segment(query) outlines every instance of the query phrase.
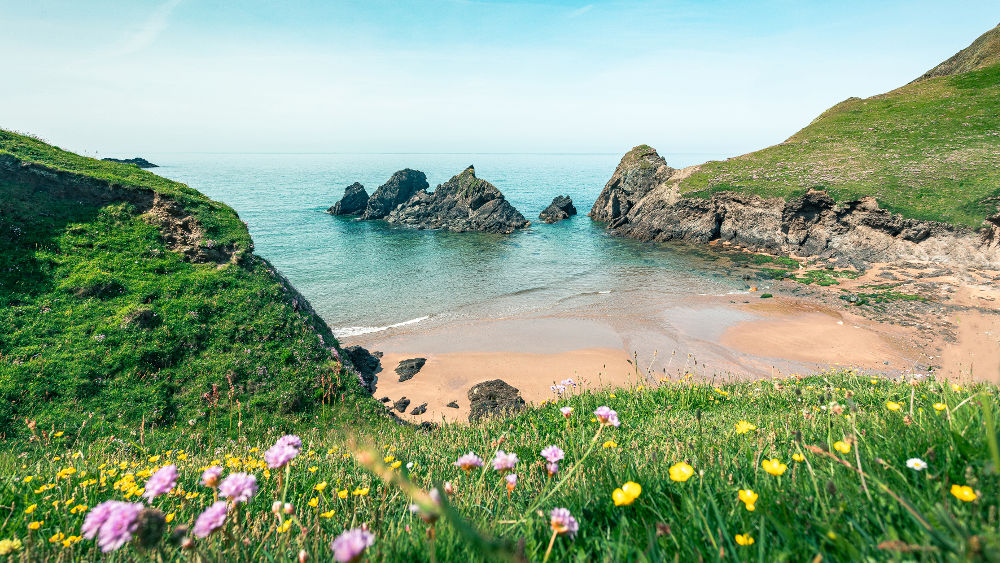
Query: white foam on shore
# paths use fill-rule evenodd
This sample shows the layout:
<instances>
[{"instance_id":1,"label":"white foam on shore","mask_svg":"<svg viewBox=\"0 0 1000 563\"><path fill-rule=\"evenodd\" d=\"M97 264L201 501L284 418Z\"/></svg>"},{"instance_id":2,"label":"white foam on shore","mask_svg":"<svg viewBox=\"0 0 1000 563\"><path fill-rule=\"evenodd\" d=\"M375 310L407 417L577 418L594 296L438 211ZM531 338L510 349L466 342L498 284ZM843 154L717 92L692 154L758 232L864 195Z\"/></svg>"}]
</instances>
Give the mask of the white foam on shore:
<instances>
[{"instance_id":1,"label":"white foam on shore","mask_svg":"<svg viewBox=\"0 0 1000 563\"><path fill-rule=\"evenodd\" d=\"M418 323L431 317L428 315L389 325L380 327L364 326L343 327L333 331L336 337L340 338L344 338L379 332L391 329Z\"/></svg>"}]
</instances>

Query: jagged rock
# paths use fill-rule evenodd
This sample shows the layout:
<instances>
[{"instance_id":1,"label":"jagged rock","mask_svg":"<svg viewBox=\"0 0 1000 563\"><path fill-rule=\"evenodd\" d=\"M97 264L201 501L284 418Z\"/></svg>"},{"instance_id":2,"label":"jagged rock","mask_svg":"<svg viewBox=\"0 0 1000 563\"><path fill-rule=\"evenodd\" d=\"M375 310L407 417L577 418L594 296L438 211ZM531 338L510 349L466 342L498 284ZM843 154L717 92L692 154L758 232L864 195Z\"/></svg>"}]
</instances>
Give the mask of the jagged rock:
<instances>
[{"instance_id":1,"label":"jagged rock","mask_svg":"<svg viewBox=\"0 0 1000 563\"><path fill-rule=\"evenodd\" d=\"M405 412L406 409L411 402L410 400L405 397L402 397L394 403L393 408L399 412Z\"/></svg>"},{"instance_id":2,"label":"jagged rock","mask_svg":"<svg viewBox=\"0 0 1000 563\"><path fill-rule=\"evenodd\" d=\"M410 414L413 415L421 415L425 413L427 409L427 403L424 403L420 405L411 410Z\"/></svg>"},{"instance_id":3,"label":"jagged rock","mask_svg":"<svg viewBox=\"0 0 1000 563\"><path fill-rule=\"evenodd\" d=\"M456 402L458 401L452 401L446 405L447 407L456 409L460 408L458 403Z\"/></svg>"},{"instance_id":4,"label":"jagged rock","mask_svg":"<svg viewBox=\"0 0 1000 563\"><path fill-rule=\"evenodd\" d=\"M387 222L424 229L439 229L457 232L476 231L505 234L529 226L530 222L507 201L499 189L488 182L476 177L474 168L470 165L466 170L437 186L433 192L422 190L414 194L412 198L393 210L386 218Z\"/></svg>"},{"instance_id":5,"label":"jagged rock","mask_svg":"<svg viewBox=\"0 0 1000 563\"><path fill-rule=\"evenodd\" d=\"M391 401L391 399L387 396L385 396L380 399L380 402L385 403L387 403Z\"/></svg>"},{"instance_id":6,"label":"jagged rock","mask_svg":"<svg viewBox=\"0 0 1000 563\"><path fill-rule=\"evenodd\" d=\"M362 184L356 182L345 188L345 193L342 199L328 209L327 212L333 215L352 215L361 213L365 210L369 200L369 196Z\"/></svg>"},{"instance_id":7,"label":"jagged rock","mask_svg":"<svg viewBox=\"0 0 1000 563\"><path fill-rule=\"evenodd\" d=\"M558 196L553 199L552 203L539 214L539 218L546 223L554 223L568 218L578 213L569 196Z\"/></svg>"},{"instance_id":8,"label":"jagged rock","mask_svg":"<svg viewBox=\"0 0 1000 563\"><path fill-rule=\"evenodd\" d=\"M139 157L126 159L108 158L104 158L101 160L105 161L121 163L126 164L131 164L139 167L140 168L154 168L159 166L154 164L143 158Z\"/></svg>"},{"instance_id":9,"label":"jagged rock","mask_svg":"<svg viewBox=\"0 0 1000 563\"><path fill-rule=\"evenodd\" d=\"M476 422L486 416L501 416L518 412L524 408L525 402L518 390L500 379L496 379L477 384L469 390L468 395L470 402L469 422Z\"/></svg>"},{"instance_id":10,"label":"jagged rock","mask_svg":"<svg viewBox=\"0 0 1000 563\"><path fill-rule=\"evenodd\" d=\"M365 209L360 218L367 220L376 219L382 219L389 215L396 207L412 198L415 193L426 189L429 185L426 180L426 175L422 172L410 169L404 169L394 173L390 179L376 190L368 200Z\"/></svg>"},{"instance_id":11,"label":"jagged rock","mask_svg":"<svg viewBox=\"0 0 1000 563\"><path fill-rule=\"evenodd\" d=\"M611 222L627 214L636 203L651 190L667 181L675 172L655 150L647 145L638 145L623 156L612 177L607 183L591 209L590 216L595 220Z\"/></svg>"},{"instance_id":12,"label":"jagged rock","mask_svg":"<svg viewBox=\"0 0 1000 563\"><path fill-rule=\"evenodd\" d=\"M358 372L362 385L370 393L374 393L376 388L378 379L377 375L381 370L380 358L382 357L382 352L376 352L372 353L360 346L351 346L343 349L343 355L355 368Z\"/></svg>"},{"instance_id":13,"label":"jagged rock","mask_svg":"<svg viewBox=\"0 0 1000 563\"><path fill-rule=\"evenodd\" d=\"M399 377L399 382L404 382L410 379L419 372L426 362L426 358L414 358L401 361L395 370Z\"/></svg>"}]
</instances>

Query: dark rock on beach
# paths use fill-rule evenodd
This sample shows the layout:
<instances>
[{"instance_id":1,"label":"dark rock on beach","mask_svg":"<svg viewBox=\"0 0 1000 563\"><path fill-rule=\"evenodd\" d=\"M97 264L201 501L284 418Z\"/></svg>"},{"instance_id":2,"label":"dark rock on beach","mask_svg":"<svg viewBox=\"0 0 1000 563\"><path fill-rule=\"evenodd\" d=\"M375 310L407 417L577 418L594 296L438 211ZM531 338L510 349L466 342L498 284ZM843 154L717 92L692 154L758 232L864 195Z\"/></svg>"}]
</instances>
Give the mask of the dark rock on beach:
<instances>
[{"instance_id":1,"label":"dark rock on beach","mask_svg":"<svg viewBox=\"0 0 1000 563\"><path fill-rule=\"evenodd\" d=\"M341 200L329 208L327 212L333 215L349 215L360 214L365 210L369 200L369 196L362 184L356 182L345 188L345 193Z\"/></svg>"},{"instance_id":2,"label":"dark rock on beach","mask_svg":"<svg viewBox=\"0 0 1000 563\"><path fill-rule=\"evenodd\" d=\"M380 402L385 403L387 403L391 401L391 399L387 396L385 396L380 399Z\"/></svg>"},{"instance_id":3,"label":"dark rock on beach","mask_svg":"<svg viewBox=\"0 0 1000 563\"><path fill-rule=\"evenodd\" d=\"M539 214L539 218L546 223L554 223L568 218L577 214L577 210L573 204L570 196L558 196L553 199L552 203Z\"/></svg>"},{"instance_id":4,"label":"dark rock on beach","mask_svg":"<svg viewBox=\"0 0 1000 563\"><path fill-rule=\"evenodd\" d=\"M476 422L486 416L501 416L518 412L524 408L525 402L518 390L500 379L496 379L477 384L469 390L468 395L470 402L469 422Z\"/></svg>"},{"instance_id":5,"label":"dark rock on beach","mask_svg":"<svg viewBox=\"0 0 1000 563\"><path fill-rule=\"evenodd\" d=\"M393 408L399 412L405 412L406 409L411 402L410 400L405 397L402 397L394 403Z\"/></svg>"},{"instance_id":6,"label":"dark rock on beach","mask_svg":"<svg viewBox=\"0 0 1000 563\"><path fill-rule=\"evenodd\" d=\"M391 211L386 218L387 222L424 229L439 229L457 232L476 231L507 234L530 225L523 215L514 208L494 185L476 177L474 168L470 165L466 170L437 186L433 192L419 191L411 198Z\"/></svg>"},{"instance_id":7,"label":"dark rock on beach","mask_svg":"<svg viewBox=\"0 0 1000 563\"><path fill-rule=\"evenodd\" d=\"M374 393L378 379L377 374L382 370L380 359L382 356L381 352L376 352L372 353L360 346L351 346L343 349L343 355L357 371L362 384L370 393Z\"/></svg>"},{"instance_id":8,"label":"dark rock on beach","mask_svg":"<svg viewBox=\"0 0 1000 563\"><path fill-rule=\"evenodd\" d=\"M101 160L105 161L121 163L126 164L131 164L136 166L140 168L154 168L159 166L154 164L143 158L139 157L126 159L108 158L104 158Z\"/></svg>"},{"instance_id":9,"label":"dark rock on beach","mask_svg":"<svg viewBox=\"0 0 1000 563\"><path fill-rule=\"evenodd\" d=\"M399 382L404 382L410 379L420 371L426 362L426 358L414 358L401 361L398 365L395 370L399 377Z\"/></svg>"},{"instance_id":10,"label":"dark rock on beach","mask_svg":"<svg viewBox=\"0 0 1000 563\"><path fill-rule=\"evenodd\" d=\"M410 414L413 415L421 415L425 413L427 409L427 403L424 403L420 405L411 410Z\"/></svg>"},{"instance_id":11,"label":"dark rock on beach","mask_svg":"<svg viewBox=\"0 0 1000 563\"><path fill-rule=\"evenodd\" d=\"M410 200L414 194L429 187L426 176L423 172L410 169L404 169L394 173L390 179L376 190L368 200L361 218L366 220L386 218L398 206Z\"/></svg>"},{"instance_id":12,"label":"dark rock on beach","mask_svg":"<svg viewBox=\"0 0 1000 563\"><path fill-rule=\"evenodd\" d=\"M460 408L458 403L456 402L458 401L452 401L445 406L447 407L456 409Z\"/></svg>"}]
</instances>

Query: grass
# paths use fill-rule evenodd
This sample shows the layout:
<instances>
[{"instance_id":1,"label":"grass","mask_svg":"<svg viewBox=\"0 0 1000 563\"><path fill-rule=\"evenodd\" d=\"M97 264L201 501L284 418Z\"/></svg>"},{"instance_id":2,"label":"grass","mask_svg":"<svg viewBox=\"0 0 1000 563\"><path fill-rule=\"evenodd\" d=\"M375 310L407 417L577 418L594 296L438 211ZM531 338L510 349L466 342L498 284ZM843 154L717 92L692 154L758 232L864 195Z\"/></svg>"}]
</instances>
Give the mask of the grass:
<instances>
[{"instance_id":1,"label":"grass","mask_svg":"<svg viewBox=\"0 0 1000 563\"><path fill-rule=\"evenodd\" d=\"M882 207L911 218L938 221L977 229L986 218L996 214L1000 196L1000 111L1000 65L996 65L962 74L922 80L868 99L851 98L834 106L783 143L724 161L708 162L679 185L684 194L701 197L720 191L733 190L769 197L795 198L811 188L825 189L839 202L874 196Z\"/></svg>"},{"instance_id":2,"label":"grass","mask_svg":"<svg viewBox=\"0 0 1000 563\"><path fill-rule=\"evenodd\" d=\"M329 541L345 529L365 525L376 535L367 560L414 561L543 560L552 536L547 513L565 506L581 524L576 538L555 537L550 560L557 561L757 560L1000 560L997 530L997 389L991 386L955 387L925 377L912 385L843 371L717 386L681 378L626 389L573 393L505 420L490 420L478 426L448 425L428 432L384 422L365 427L333 426L303 420L296 428L306 445L287 473L266 470L260 454L282 433L250 424L250 431L226 434L222 419L139 434L137 428L115 423L101 428L58 425L0 451L0 505L7 507L2 538L19 540L27 559L98 559L94 541L76 540L87 508L110 498L137 501L147 476L163 464L176 464L181 475L174 491L149 503L169 517L167 536L190 524L212 501L213 490L198 484L199 473L210 464L256 474L261 489L238 513L231 511L225 529L182 549L165 541L144 552L133 543L106 557L110 562L154 554L162 560L292 560L302 550L317 561L329 558ZM517 484L509 496L502 477L488 465L497 448L518 454ZM559 473L548 477L539 451L551 443L566 451ZM456 457L471 450L484 458L487 468L466 473L452 465ZM620 413L621 427L601 427L590 413L605 403ZM611 494L629 480L643 488L631 504L616 507ZM455 488L444 507L434 506L424 492L447 481ZM407 508L415 500L440 519L431 526ZM694 473L684 482L670 479L671 466L688 462ZM761 462L774 457L788 466L781 476L768 474ZM737 498L739 489L752 489L759 497L752 512ZM952 495L952 485L970 486L977 498L965 502ZM292 515L271 513L274 500L292 504ZM929 466L920 472L906 466L909 458L922 458ZM753 545L738 545L736 534L751 536ZM741 435L737 427L742 420L754 427ZM575 409L567 419L559 411L565 405Z\"/></svg>"}]
</instances>

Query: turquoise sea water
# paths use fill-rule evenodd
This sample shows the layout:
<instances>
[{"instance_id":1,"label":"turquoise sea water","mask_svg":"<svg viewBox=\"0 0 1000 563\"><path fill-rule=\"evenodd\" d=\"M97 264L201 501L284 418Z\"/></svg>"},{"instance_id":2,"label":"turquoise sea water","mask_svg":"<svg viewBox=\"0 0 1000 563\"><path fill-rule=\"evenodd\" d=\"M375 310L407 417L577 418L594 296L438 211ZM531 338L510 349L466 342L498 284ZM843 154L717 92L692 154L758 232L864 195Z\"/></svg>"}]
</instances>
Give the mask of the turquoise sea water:
<instances>
[{"instance_id":1,"label":"turquoise sea water","mask_svg":"<svg viewBox=\"0 0 1000 563\"><path fill-rule=\"evenodd\" d=\"M618 154L568 155L532 154L167 154L145 155L161 166L151 171L185 183L234 208L249 226L258 253L268 259L294 283L340 337L356 336L403 323L436 323L451 318L501 318L559 306L592 296L638 292L672 295L722 293L736 289L735 281L718 274L693 255L677 247L639 243L607 236L602 225L585 216L621 158ZM340 198L346 185L360 180L370 194L396 170L407 167L425 171L432 188L471 164L475 165L478 176L495 184L533 224L530 229L509 235L423 231L331 216L323 212ZM571 195L580 215L550 226L537 220L538 213L558 194ZM666 155L671 166L679 167L723 156L710 154Z\"/></svg>"}]
</instances>

